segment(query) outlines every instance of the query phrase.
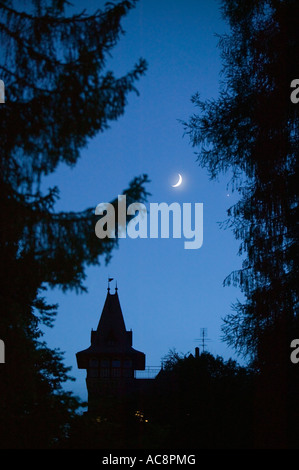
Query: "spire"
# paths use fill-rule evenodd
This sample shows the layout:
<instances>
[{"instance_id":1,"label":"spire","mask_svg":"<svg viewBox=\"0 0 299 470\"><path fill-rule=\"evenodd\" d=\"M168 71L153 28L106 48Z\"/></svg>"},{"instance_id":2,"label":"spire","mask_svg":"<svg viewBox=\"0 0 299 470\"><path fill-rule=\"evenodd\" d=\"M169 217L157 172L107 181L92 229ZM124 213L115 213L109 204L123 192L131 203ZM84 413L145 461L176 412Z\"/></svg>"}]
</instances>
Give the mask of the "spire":
<instances>
[{"instance_id":1,"label":"spire","mask_svg":"<svg viewBox=\"0 0 299 470\"><path fill-rule=\"evenodd\" d=\"M99 322L96 331L91 331L91 343L90 347L76 354L79 368L87 368L88 360L89 357L107 357L120 355L122 357L130 357L133 362L133 366L135 370L144 370L145 366L145 354L132 348L132 331L127 331L125 324L124 319L119 300L117 284L116 283L115 293L111 295L109 283L114 279L108 277L108 284L107 295Z\"/></svg>"},{"instance_id":2,"label":"spire","mask_svg":"<svg viewBox=\"0 0 299 470\"><path fill-rule=\"evenodd\" d=\"M99 340L109 341L113 341L121 344L126 341L126 329L124 320L119 300L117 291L112 295L108 290L107 295L100 319L98 325L97 329L98 335Z\"/></svg>"}]
</instances>

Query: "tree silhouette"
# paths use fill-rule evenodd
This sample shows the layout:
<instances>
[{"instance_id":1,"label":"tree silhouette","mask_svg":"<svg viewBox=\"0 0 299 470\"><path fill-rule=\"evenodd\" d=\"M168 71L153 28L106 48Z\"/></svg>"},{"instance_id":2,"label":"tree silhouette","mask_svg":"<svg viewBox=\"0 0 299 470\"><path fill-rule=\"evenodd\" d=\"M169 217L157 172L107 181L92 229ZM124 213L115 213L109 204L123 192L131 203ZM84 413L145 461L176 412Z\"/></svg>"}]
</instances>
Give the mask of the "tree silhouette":
<instances>
[{"instance_id":1,"label":"tree silhouette","mask_svg":"<svg viewBox=\"0 0 299 470\"><path fill-rule=\"evenodd\" d=\"M254 374L249 368L242 367L232 360L224 361L221 357L205 352L196 357L190 354L182 355L171 350L165 359L165 365L155 380L144 400L144 413L148 417L149 429L145 431L150 435L154 448L158 443L162 448L181 449L191 449L250 448L252 444L252 415L253 397L252 393Z\"/></svg>"},{"instance_id":2,"label":"tree silhouette","mask_svg":"<svg viewBox=\"0 0 299 470\"><path fill-rule=\"evenodd\" d=\"M117 246L117 239L98 240L94 233L95 221L94 208L88 208L81 212L55 212L55 202L58 197L58 188L52 188L44 195L41 190L43 177L55 171L60 163L75 166L82 149L92 137L108 128L109 124L124 113L128 93L136 90L135 83L146 71L146 63L142 58L124 77L116 78L112 72L105 70L106 59L122 34L121 20L135 5L135 0L109 4L89 16L85 12L71 16L66 15L67 1L46 0L15 7L9 0L0 3L0 36L3 49L0 58L0 75L5 84L6 103L0 107L1 125L0 169L1 175L0 201L1 221L0 249L1 263L1 304L0 333L6 347L6 363L0 370L0 419L3 437L0 445L4 447L49 447L65 432L67 424L78 404L72 396L63 392L61 383L68 379L69 369L62 364L62 353L49 349L41 339L40 323L52 325L57 305L47 305L42 293L47 286L84 291L85 266L99 263L103 257L108 263L113 248ZM128 204L136 200L145 201L147 176L134 177L125 192Z\"/></svg>"},{"instance_id":3,"label":"tree silhouette","mask_svg":"<svg viewBox=\"0 0 299 470\"><path fill-rule=\"evenodd\" d=\"M291 339L298 337L298 256L297 243L298 193L297 189L298 173L298 108L291 101L291 83L298 74L297 62L298 52L298 2L291 0L234 1L226 0L222 2L222 12L231 29L231 33L223 36L219 43L223 61L222 80L219 99L202 103L198 94L193 97L193 102L200 108L201 114L193 115L185 127L194 146L199 147L198 160L201 166L208 168L212 178L228 170L232 172L231 188L239 192L240 199L228 212L228 219L225 226L232 228L236 237L240 242L239 252L246 255L242 269L231 274L225 281L226 286L232 283L241 287L247 300L243 303L237 302L232 313L225 318L223 330L225 339L239 352L249 356L254 362L256 368L266 378L261 387L265 396L260 401L266 410L269 403L267 396L273 398L273 408L269 411L268 428L285 430L290 415L286 411L298 383L298 373L289 360ZM281 436L270 445L284 445ZM281 420L274 421L281 411Z\"/></svg>"},{"instance_id":4,"label":"tree silhouette","mask_svg":"<svg viewBox=\"0 0 299 470\"><path fill-rule=\"evenodd\" d=\"M220 356L215 357L206 352L196 357L189 354L180 354L171 349L164 359L163 368L156 378L145 381L137 393L131 393L122 400L122 406L114 407L115 411L99 416L89 415L77 416L72 423L68 438L60 442L61 448L106 449L186 449L227 449L250 448L253 442L252 421L254 373L251 369L239 366L234 360L225 361Z\"/></svg>"}]
</instances>

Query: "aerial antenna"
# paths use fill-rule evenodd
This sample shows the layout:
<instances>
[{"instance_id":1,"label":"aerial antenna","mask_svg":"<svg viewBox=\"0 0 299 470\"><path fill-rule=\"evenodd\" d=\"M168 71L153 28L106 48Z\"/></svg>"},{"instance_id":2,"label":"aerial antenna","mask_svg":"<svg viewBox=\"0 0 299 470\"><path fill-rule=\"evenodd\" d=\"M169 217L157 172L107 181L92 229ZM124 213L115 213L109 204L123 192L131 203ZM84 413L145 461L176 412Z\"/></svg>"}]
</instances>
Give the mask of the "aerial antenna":
<instances>
[{"instance_id":1,"label":"aerial antenna","mask_svg":"<svg viewBox=\"0 0 299 470\"><path fill-rule=\"evenodd\" d=\"M207 328L201 328L200 331L200 338L196 339L195 340L195 341L199 341L201 344L202 352L206 351L205 350L205 346L206 342L212 341L208 338L207 337Z\"/></svg>"}]
</instances>

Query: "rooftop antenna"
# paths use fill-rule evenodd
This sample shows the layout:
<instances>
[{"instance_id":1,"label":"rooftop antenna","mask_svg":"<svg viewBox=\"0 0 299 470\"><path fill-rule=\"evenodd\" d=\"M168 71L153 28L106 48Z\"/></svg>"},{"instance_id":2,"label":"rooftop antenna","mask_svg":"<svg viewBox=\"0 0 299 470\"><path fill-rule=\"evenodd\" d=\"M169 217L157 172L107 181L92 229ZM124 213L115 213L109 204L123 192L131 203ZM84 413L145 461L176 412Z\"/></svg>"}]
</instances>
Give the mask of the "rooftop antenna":
<instances>
[{"instance_id":1,"label":"rooftop antenna","mask_svg":"<svg viewBox=\"0 0 299 470\"><path fill-rule=\"evenodd\" d=\"M200 337L201 338L195 339L195 341L199 341L201 342L202 352L206 351L205 350L205 343L209 341L212 341L208 338L207 337L207 328L201 328L200 331Z\"/></svg>"}]
</instances>

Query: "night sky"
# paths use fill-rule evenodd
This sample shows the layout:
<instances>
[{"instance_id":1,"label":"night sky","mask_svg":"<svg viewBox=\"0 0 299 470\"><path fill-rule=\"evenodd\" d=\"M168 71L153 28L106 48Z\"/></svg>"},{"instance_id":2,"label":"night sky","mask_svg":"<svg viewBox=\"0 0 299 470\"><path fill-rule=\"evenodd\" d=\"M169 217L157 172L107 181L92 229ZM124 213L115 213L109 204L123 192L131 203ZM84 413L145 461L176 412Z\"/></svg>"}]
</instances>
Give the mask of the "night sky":
<instances>
[{"instance_id":1,"label":"night sky","mask_svg":"<svg viewBox=\"0 0 299 470\"><path fill-rule=\"evenodd\" d=\"M111 128L90 141L77 165L72 169L63 165L44 181L45 188L56 185L60 188L60 198L56 210L79 211L112 200L125 189L135 176L147 173L151 182L146 188L151 194L147 205L152 202L204 203L203 246L197 250L184 250L184 239L120 239L119 249L113 251L110 264L87 268L85 282L89 293L78 295L74 292L62 293L58 290L48 291L48 302L59 303L58 314L53 329L45 328L45 339L49 346L65 351L65 364L72 367L71 375L76 378L76 382L69 382L65 387L86 400L85 371L77 369L75 353L90 346L90 330L96 329L107 293L107 278L111 277L117 280L119 297L127 329L133 329L133 347L145 353L147 366L159 366L162 358L173 348L182 353L194 352L202 327L207 328L210 341L206 347L212 354L235 358L234 353L221 339L222 318L231 312L231 303L242 298L241 292L233 287L223 287L224 278L233 270L240 268L242 260L237 256L238 244L231 231L219 228L219 222L226 220L226 211L238 198L226 188L231 176L225 175L218 181L210 181L206 170L199 168L195 154L180 120L187 120L197 110L191 102L192 95L198 91L203 99L218 98L221 63L216 34L223 34L228 27L221 18L218 1L210 0L141 0L122 23L126 33L120 40L107 64L117 76L127 73L141 56L148 61L148 70L137 84L140 95L131 94L123 117L111 124ZM75 10L86 8L88 14L103 4L97 1L78 2ZM178 188L172 188L179 172L183 178L183 184ZM111 292L114 293L115 281L111 281Z\"/></svg>"}]
</instances>

